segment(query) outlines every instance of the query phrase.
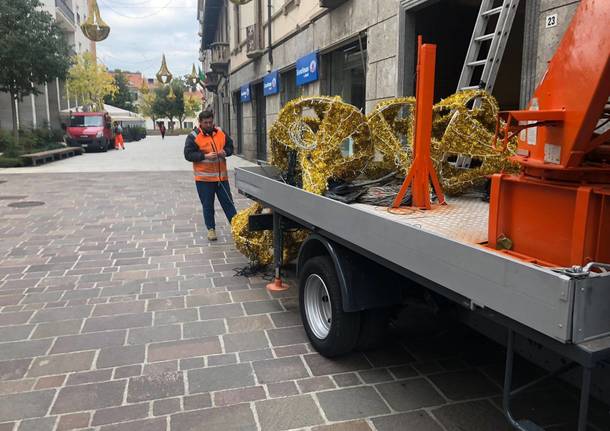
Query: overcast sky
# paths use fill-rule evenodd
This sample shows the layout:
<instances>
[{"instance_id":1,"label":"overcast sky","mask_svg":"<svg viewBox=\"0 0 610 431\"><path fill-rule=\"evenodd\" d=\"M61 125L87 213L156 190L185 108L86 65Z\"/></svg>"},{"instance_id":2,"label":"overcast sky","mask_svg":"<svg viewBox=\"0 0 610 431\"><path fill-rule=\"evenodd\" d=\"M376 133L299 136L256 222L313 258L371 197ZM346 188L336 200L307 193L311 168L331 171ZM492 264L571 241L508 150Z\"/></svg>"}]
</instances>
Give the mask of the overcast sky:
<instances>
[{"instance_id":1,"label":"overcast sky","mask_svg":"<svg viewBox=\"0 0 610 431\"><path fill-rule=\"evenodd\" d=\"M159 69L162 53L165 53L170 72L175 76L190 73L193 63L198 67L198 48L199 44L197 14L197 0L98 0L102 18L111 28L109 38L97 44L97 58L111 70L117 68L134 72L138 71L144 73L147 78L153 78Z\"/></svg>"}]
</instances>

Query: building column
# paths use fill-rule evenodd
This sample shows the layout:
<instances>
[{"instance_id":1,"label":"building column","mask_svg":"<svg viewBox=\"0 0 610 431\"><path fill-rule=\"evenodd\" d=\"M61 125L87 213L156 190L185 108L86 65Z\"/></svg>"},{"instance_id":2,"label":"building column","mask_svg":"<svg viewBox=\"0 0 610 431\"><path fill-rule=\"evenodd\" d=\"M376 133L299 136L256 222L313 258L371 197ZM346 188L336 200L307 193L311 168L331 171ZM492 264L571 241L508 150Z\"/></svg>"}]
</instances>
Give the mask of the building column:
<instances>
[{"instance_id":1,"label":"building column","mask_svg":"<svg viewBox=\"0 0 610 431\"><path fill-rule=\"evenodd\" d=\"M18 131L20 128L20 120L19 105L18 100L16 97L13 101L14 107L15 105L16 119L16 125Z\"/></svg>"},{"instance_id":2,"label":"building column","mask_svg":"<svg viewBox=\"0 0 610 431\"><path fill-rule=\"evenodd\" d=\"M37 120L36 109L35 96L33 92L30 96L31 100L32 110L32 129L37 128Z\"/></svg>"},{"instance_id":3,"label":"building column","mask_svg":"<svg viewBox=\"0 0 610 431\"><path fill-rule=\"evenodd\" d=\"M60 92L59 81L57 77L56 80L56 89L57 95L58 111L61 112L61 99Z\"/></svg>"},{"instance_id":4,"label":"building column","mask_svg":"<svg viewBox=\"0 0 610 431\"><path fill-rule=\"evenodd\" d=\"M67 84L66 87L66 94L67 98L68 110L71 110L70 97L70 95L69 90ZM77 105L78 107L78 104Z\"/></svg>"},{"instance_id":5,"label":"building column","mask_svg":"<svg viewBox=\"0 0 610 431\"><path fill-rule=\"evenodd\" d=\"M540 11L540 6L538 1L525 1L525 16L523 45L520 96L520 108L525 109L535 90L537 84L536 79L537 48L538 38L538 30Z\"/></svg>"},{"instance_id":6,"label":"building column","mask_svg":"<svg viewBox=\"0 0 610 431\"><path fill-rule=\"evenodd\" d=\"M49 101L49 97L48 84L46 81L44 85L45 87L45 105L47 121L47 126L50 130L51 128L50 110Z\"/></svg>"}]
</instances>

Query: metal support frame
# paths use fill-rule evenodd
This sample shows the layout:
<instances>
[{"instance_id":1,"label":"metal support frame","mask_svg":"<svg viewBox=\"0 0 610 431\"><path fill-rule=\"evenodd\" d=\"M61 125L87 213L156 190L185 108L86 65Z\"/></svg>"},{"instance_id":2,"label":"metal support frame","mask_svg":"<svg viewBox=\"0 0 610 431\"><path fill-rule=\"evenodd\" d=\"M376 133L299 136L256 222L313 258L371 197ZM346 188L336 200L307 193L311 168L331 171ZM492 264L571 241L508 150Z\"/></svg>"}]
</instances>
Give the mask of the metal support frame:
<instances>
[{"instance_id":1,"label":"metal support frame","mask_svg":"<svg viewBox=\"0 0 610 431\"><path fill-rule=\"evenodd\" d=\"M576 368L579 364L575 362L571 362L552 372L530 382L514 390L511 390L513 376L514 360L514 344L515 332L512 328L508 328L508 332L506 352L506 358L502 405L505 416L512 427L520 431L543 431L543 428L528 420L516 420L513 415L510 409L510 402L512 397L542 382L558 376ZM586 431L591 383L592 366L588 365L582 364L582 378L577 431Z\"/></svg>"},{"instance_id":2,"label":"metal support frame","mask_svg":"<svg viewBox=\"0 0 610 431\"><path fill-rule=\"evenodd\" d=\"M270 291L282 291L286 290L290 287L282 282L281 273L281 268L283 264L283 236L282 217L279 212L273 210L273 232L274 266L274 281L266 285L266 288Z\"/></svg>"}]
</instances>

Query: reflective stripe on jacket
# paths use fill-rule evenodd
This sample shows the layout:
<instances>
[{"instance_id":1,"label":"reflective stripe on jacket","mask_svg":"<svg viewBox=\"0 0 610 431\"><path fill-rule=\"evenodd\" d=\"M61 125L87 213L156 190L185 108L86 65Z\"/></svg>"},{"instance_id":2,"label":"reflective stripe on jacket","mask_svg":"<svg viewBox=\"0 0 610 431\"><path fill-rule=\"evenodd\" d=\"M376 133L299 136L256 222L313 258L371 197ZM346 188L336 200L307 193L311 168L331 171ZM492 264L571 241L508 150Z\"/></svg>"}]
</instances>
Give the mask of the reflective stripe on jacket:
<instances>
[{"instance_id":1,"label":"reflective stripe on jacket","mask_svg":"<svg viewBox=\"0 0 610 431\"><path fill-rule=\"evenodd\" d=\"M199 162L194 162L193 165L194 176L196 181L216 182L221 181L227 181L228 177L226 160L223 156L212 160L205 159ZM195 142L199 149L204 155L213 152L218 153L224 150L226 142L226 136L222 130L217 129L210 134L206 134L200 131L195 138Z\"/></svg>"}]
</instances>

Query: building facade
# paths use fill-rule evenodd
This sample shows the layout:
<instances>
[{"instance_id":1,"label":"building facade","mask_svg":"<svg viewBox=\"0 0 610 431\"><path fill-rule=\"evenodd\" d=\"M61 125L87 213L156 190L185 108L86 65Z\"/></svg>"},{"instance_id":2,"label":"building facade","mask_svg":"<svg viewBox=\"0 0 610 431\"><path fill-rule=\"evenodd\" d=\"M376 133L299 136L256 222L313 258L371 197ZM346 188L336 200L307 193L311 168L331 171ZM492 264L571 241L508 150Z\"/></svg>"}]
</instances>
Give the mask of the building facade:
<instances>
[{"instance_id":1,"label":"building facade","mask_svg":"<svg viewBox=\"0 0 610 431\"><path fill-rule=\"evenodd\" d=\"M42 127L60 128L60 111L79 105L77 98L69 94L64 82L55 79L38 88L40 94L36 96L32 95L24 98L17 103L18 121L19 127L24 129ZM59 25L74 54L78 54L89 51L95 53L95 43L86 38L80 28L80 24L86 20L88 13L88 0L41 0L42 9L46 11L53 16ZM10 94L0 92L0 128L13 130Z\"/></svg>"},{"instance_id":2,"label":"building facade","mask_svg":"<svg viewBox=\"0 0 610 431\"><path fill-rule=\"evenodd\" d=\"M437 44L437 58L435 98L439 100L455 92L479 11L481 0L257 0L234 2L215 0L199 0L199 17L201 24L201 58L208 73L208 88L214 92L217 123L230 132L237 143L237 149L247 160L266 159L268 152L267 133L282 106L288 101L301 95L339 95L346 101L368 112L380 101L390 97L414 95L417 36L422 35L424 42ZM525 106L546 68L578 4L575 0L521 0L516 11L493 91L503 109L513 109ZM496 0L493 6L502 6L503 0Z\"/></svg>"}]
</instances>

